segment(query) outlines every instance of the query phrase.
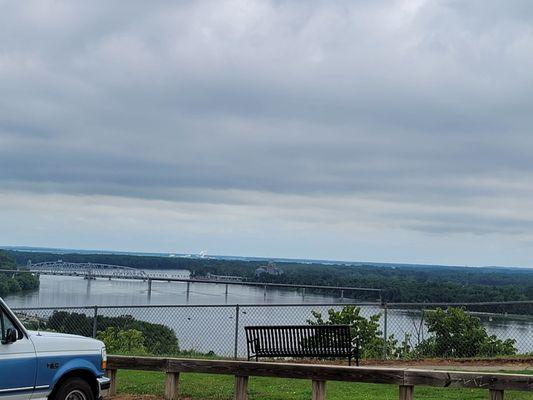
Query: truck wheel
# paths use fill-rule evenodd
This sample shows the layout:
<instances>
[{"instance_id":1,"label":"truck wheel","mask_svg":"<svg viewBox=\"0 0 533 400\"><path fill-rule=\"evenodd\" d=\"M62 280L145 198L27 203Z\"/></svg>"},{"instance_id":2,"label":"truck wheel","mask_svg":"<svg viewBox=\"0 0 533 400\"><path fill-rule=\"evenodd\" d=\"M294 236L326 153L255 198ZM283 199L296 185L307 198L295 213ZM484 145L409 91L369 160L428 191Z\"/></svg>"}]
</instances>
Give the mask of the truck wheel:
<instances>
[{"instance_id":1,"label":"truck wheel","mask_svg":"<svg viewBox=\"0 0 533 400\"><path fill-rule=\"evenodd\" d=\"M60 387L54 397L54 400L94 400L94 395L89 384L85 380L81 378L71 378L64 382Z\"/></svg>"}]
</instances>

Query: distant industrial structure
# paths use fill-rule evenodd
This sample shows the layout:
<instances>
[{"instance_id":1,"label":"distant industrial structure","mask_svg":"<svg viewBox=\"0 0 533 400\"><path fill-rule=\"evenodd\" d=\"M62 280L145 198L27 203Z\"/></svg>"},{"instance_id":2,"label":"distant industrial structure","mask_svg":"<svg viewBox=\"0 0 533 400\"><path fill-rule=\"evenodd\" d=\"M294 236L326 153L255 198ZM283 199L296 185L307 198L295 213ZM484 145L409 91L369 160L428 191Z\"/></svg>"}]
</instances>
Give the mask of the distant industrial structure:
<instances>
[{"instance_id":1,"label":"distant industrial structure","mask_svg":"<svg viewBox=\"0 0 533 400\"><path fill-rule=\"evenodd\" d=\"M281 268L277 267L274 262L270 261L267 265L263 266L259 266L255 271L256 278L264 274L272 275L277 276L282 275L284 272Z\"/></svg>"}]
</instances>

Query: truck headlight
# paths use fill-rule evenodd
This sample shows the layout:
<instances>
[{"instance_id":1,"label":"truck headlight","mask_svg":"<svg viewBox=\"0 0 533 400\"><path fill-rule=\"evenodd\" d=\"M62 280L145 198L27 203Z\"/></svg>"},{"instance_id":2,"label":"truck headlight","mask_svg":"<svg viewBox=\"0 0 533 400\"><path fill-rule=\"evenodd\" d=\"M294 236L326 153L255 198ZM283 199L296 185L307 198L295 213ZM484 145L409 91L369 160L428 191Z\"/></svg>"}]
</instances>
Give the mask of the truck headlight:
<instances>
[{"instance_id":1,"label":"truck headlight","mask_svg":"<svg viewBox=\"0 0 533 400\"><path fill-rule=\"evenodd\" d=\"M104 372L107 368L107 356L106 349L104 346L101 350L101 367Z\"/></svg>"}]
</instances>

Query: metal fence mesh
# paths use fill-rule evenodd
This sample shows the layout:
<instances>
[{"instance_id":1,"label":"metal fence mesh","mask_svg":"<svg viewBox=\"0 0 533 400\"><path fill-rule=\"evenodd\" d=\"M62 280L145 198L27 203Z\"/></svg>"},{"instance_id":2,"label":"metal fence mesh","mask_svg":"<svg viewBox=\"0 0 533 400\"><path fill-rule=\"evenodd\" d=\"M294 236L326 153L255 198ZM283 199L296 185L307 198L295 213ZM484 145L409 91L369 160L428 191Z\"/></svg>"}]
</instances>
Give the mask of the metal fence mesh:
<instances>
[{"instance_id":1,"label":"metal fence mesh","mask_svg":"<svg viewBox=\"0 0 533 400\"><path fill-rule=\"evenodd\" d=\"M508 303L434 304L311 304L212 305L108 306L50 308L19 308L14 310L27 327L34 330L40 329L100 338L106 342L111 352L131 354L226 357L246 357L246 341L243 327L251 325L289 325L308 324L308 320L316 320L313 312L321 314L325 322L330 320L329 310L340 313L346 306L356 309L336 316L343 323L349 323L364 340L361 341L363 358L442 358L489 357L533 354L533 302L512 302Z\"/></svg>"}]
</instances>

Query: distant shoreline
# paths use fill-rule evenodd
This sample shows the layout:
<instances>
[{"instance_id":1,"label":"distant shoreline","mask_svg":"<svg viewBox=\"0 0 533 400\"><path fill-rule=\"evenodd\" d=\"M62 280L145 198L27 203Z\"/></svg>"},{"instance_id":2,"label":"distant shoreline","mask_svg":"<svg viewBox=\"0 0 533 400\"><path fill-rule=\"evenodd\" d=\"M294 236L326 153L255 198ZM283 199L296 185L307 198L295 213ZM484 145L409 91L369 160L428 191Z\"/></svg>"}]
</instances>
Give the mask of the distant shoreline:
<instances>
[{"instance_id":1,"label":"distant shoreline","mask_svg":"<svg viewBox=\"0 0 533 400\"><path fill-rule=\"evenodd\" d=\"M272 257L220 255L208 255L202 256L198 254L180 253L137 252L106 250L97 250L56 248L23 246L0 246L0 250L56 254L111 255L124 255L131 256L152 257L171 258L175 257L180 258L203 259L225 260L252 261L264 262L271 261L282 263L313 264L353 266L397 267L446 268L464 268L487 269L503 269L507 270L514 269L522 270L527 269L533 269L533 267L527 266L480 266L458 265L430 264L416 264L406 263L359 261L333 260L293 258Z\"/></svg>"}]
</instances>

